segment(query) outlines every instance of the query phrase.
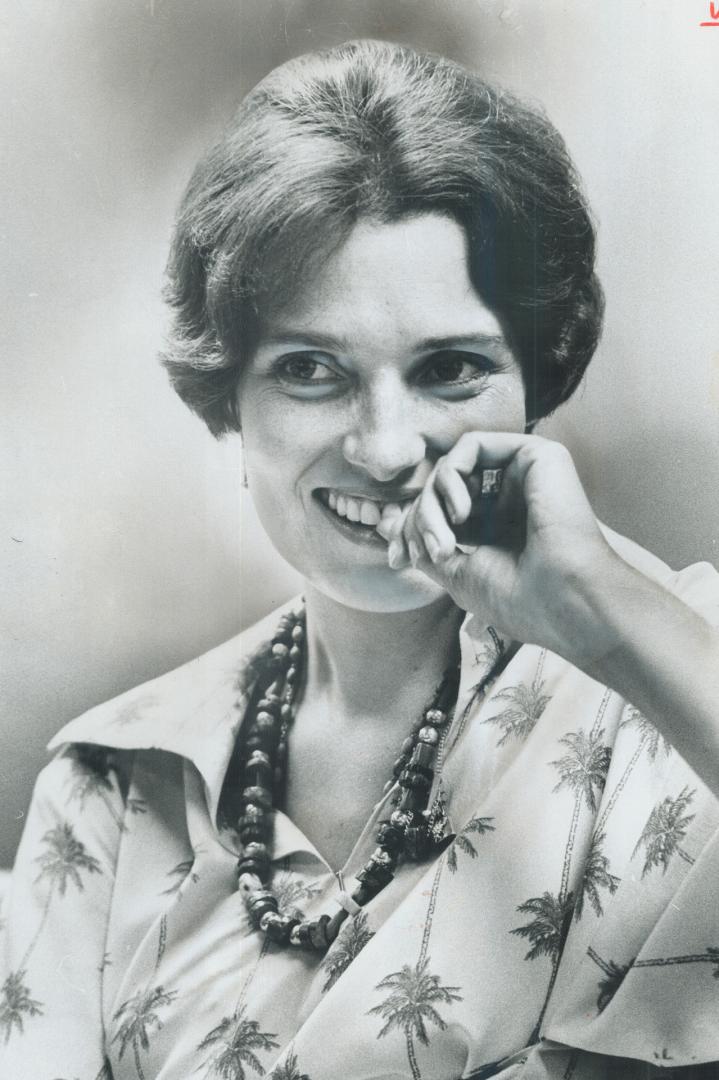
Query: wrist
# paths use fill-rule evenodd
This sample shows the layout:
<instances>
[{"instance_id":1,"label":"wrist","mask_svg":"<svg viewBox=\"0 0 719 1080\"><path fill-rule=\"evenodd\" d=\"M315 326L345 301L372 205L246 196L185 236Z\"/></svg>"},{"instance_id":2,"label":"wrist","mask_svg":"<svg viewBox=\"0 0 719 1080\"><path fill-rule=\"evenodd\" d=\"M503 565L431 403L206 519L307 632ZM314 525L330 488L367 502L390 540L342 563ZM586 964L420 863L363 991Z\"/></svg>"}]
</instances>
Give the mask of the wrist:
<instances>
[{"instance_id":1,"label":"wrist","mask_svg":"<svg viewBox=\"0 0 719 1080\"><path fill-rule=\"evenodd\" d=\"M556 641L549 647L597 681L607 682L613 657L631 644L633 633L632 613L651 603L650 592L659 587L632 568L605 543L602 550L594 553L592 559L569 570L562 592L557 592L557 604L553 619Z\"/></svg>"}]
</instances>

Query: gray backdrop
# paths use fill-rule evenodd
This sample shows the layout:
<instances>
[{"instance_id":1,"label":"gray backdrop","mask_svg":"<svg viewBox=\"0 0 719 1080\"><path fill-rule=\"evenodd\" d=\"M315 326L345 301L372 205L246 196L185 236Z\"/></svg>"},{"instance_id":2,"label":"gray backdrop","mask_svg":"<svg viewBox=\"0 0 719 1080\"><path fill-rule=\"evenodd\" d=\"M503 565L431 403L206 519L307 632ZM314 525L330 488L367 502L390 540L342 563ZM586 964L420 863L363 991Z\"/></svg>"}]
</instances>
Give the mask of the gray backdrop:
<instances>
[{"instance_id":1,"label":"gray backdrop","mask_svg":"<svg viewBox=\"0 0 719 1080\"><path fill-rule=\"evenodd\" d=\"M441 50L546 106L579 163L600 224L600 263L608 301L606 334L583 391L545 430L570 444L600 516L676 565L714 556L719 535L719 336L715 293L719 224L716 180L719 161L719 29L699 29L709 7L705 0L571 0L67 0L22 0L0 13L4 67L5 242L2 528L2 721L0 865L11 861L45 742L62 723L91 705L197 654L248 624L297 588L297 578L270 550L240 492L238 441L216 444L172 396L155 361L164 323L159 291L174 208L192 164L244 91L271 67L293 54L355 36L380 36Z\"/></svg>"}]
</instances>

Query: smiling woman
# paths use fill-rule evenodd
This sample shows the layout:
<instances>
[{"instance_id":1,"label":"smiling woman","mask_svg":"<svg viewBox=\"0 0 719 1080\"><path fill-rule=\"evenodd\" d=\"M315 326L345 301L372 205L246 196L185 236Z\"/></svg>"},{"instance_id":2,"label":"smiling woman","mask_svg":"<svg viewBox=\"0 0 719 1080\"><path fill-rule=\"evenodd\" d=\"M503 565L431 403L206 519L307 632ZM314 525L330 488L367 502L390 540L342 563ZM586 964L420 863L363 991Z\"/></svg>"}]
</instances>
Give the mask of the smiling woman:
<instances>
[{"instance_id":1,"label":"smiling woman","mask_svg":"<svg viewBox=\"0 0 719 1080\"><path fill-rule=\"evenodd\" d=\"M268 537L305 580L304 597L202 658L88 712L54 737L57 754L38 783L14 876L0 1013L3 1071L17 1080L72 1076L181 1080L269 1073L273 1080L431 1078L435 1080L644 1080L658 1061L686 1080L719 1062L715 988L719 965L719 723L719 582L708 565L677 572L597 523L567 450L532 433L534 424L571 396L592 356L603 312L590 218L562 141L546 120L449 61L387 44L356 42L279 67L249 95L221 142L198 167L183 201L167 276L174 320L165 362L177 391L215 433L241 436L249 487Z\"/></svg>"},{"instance_id":2,"label":"smiling woman","mask_svg":"<svg viewBox=\"0 0 719 1080\"><path fill-rule=\"evenodd\" d=\"M255 351L240 376L238 400L248 479L261 521L277 549L312 585L341 603L364 610L385 611L419 608L445 592L418 569L394 573L387 560L387 546L374 527L385 533L389 522L419 495L437 459L454 445L462 433L474 430L525 431L524 387L521 368L505 339L500 322L475 291L468 276L466 235L454 219L437 213L405 217L391 224L361 223L289 306L275 307L262 326Z\"/></svg>"}]
</instances>

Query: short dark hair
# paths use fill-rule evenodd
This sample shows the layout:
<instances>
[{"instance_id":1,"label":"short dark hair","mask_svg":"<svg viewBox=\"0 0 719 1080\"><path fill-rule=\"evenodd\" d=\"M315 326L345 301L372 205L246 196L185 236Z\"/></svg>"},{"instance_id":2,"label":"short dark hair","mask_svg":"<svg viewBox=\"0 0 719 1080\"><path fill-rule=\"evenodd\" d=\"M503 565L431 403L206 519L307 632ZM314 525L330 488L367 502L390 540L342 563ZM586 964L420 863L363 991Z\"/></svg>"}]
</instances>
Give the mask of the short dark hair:
<instances>
[{"instance_id":1,"label":"short dark hair","mask_svg":"<svg viewBox=\"0 0 719 1080\"><path fill-rule=\"evenodd\" d=\"M385 42L363 40L293 59L273 71L245 98L224 137L198 165L182 201L168 267L166 296L175 312L163 361L181 398L203 418L215 436L239 428L236 391L241 366L257 340L262 314L275 300L295 297L319 259L338 247L361 218L391 222L408 215L433 211L449 214L464 228L468 241L471 278L480 297L498 316L522 366L530 421L549 414L574 392L597 345L603 313L602 291L594 271L595 233L581 186L560 135L541 112L528 107L451 60Z\"/></svg>"}]
</instances>

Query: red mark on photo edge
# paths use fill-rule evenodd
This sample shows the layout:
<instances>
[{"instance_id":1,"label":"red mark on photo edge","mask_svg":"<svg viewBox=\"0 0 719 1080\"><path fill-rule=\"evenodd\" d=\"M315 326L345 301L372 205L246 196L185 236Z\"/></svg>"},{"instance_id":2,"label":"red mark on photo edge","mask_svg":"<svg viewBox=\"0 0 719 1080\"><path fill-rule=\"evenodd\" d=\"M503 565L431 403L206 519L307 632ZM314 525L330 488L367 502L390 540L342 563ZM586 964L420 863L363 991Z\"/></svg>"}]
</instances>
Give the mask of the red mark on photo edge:
<instances>
[{"instance_id":1,"label":"red mark on photo edge","mask_svg":"<svg viewBox=\"0 0 719 1080\"><path fill-rule=\"evenodd\" d=\"M719 26L719 5L715 6L713 0L710 0L709 7L709 21L700 22L700 27Z\"/></svg>"}]
</instances>

